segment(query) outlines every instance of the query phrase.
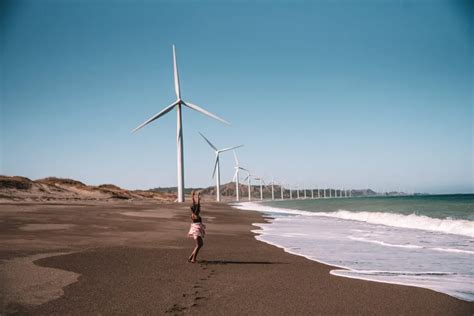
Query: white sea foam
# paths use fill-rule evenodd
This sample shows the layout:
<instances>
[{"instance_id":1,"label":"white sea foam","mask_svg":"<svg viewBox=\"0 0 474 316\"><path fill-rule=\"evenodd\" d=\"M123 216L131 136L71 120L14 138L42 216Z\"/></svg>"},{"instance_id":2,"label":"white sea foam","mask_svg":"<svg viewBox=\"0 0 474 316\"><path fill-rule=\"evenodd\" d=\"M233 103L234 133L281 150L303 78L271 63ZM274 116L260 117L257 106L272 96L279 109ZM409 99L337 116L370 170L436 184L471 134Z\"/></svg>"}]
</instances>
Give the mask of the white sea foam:
<instances>
[{"instance_id":1,"label":"white sea foam","mask_svg":"<svg viewBox=\"0 0 474 316\"><path fill-rule=\"evenodd\" d=\"M341 210L334 212L315 212L271 207L256 203L248 202L234 205L237 208L258 211L269 213L314 216L322 216L348 220L358 221L381 225L403 228L418 229L443 233L461 235L470 237L474 237L474 221L447 218L445 219L432 218L427 216L414 214L406 215L393 213L379 212L354 212L345 210Z\"/></svg>"},{"instance_id":2,"label":"white sea foam","mask_svg":"<svg viewBox=\"0 0 474 316\"><path fill-rule=\"evenodd\" d=\"M377 244L382 246L391 247L401 248L416 249L421 249L437 251L448 252L457 253L474 254L474 251L450 248L432 247L425 247L417 245L407 244L395 244L389 243L382 241L370 239L362 238L364 237L359 237L349 236L348 238L352 240L369 243Z\"/></svg>"}]
</instances>

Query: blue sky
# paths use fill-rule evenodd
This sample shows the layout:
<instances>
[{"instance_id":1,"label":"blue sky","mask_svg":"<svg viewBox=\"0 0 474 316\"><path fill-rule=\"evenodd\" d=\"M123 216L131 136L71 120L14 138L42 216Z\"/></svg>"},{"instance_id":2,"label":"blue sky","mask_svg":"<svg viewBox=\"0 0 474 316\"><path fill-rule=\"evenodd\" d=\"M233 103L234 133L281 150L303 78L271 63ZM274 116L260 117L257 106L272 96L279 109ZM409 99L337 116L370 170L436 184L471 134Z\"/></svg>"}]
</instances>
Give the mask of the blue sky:
<instances>
[{"instance_id":1,"label":"blue sky","mask_svg":"<svg viewBox=\"0 0 474 316\"><path fill-rule=\"evenodd\" d=\"M214 184L212 175L213 153L198 134L199 130L219 147L245 144L238 152L242 164L254 173L286 183L353 188L398 189L432 192L473 192L473 13L473 6L467 1L401 1L237 2L78 1L46 1L4 1L1 10L1 138L0 173L37 178L54 176L74 178L90 184L112 183L128 188L145 188L176 185L176 115L174 111L134 134L131 130L175 99L172 75L172 44L176 44L183 99L190 101L230 121L230 128L189 109L184 112L184 130L186 186L206 186ZM234 159L229 153L222 156L222 182L231 181Z\"/></svg>"}]
</instances>

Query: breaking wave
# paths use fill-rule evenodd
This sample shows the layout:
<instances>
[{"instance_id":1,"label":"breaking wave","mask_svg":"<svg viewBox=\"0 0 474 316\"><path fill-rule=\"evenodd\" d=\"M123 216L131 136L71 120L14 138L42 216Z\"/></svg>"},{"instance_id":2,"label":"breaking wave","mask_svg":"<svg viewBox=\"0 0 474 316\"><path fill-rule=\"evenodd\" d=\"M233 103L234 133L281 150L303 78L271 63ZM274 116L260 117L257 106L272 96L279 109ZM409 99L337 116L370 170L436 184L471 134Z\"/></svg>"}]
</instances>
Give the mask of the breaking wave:
<instances>
[{"instance_id":1,"label":"breaking wave","mask_svg":"<svg viewBox=\"0 0 474 316\"><path fill-rule=\"evenodd\" d=\"M448 218L442 219L429 217L424 215L418 215L414 214L406 215L394 213L382 212L357 212L342 210L331 212L304 211L300 210L288 209L271 207L256 203L248 202L234 205L236 208L263 212L268 213L274 213L294 215L319 216L364 222L375 224L402 228L417 229L443 233L461 235L470 237L474 237L474 221Z\"/></svg>"}]
</instances>

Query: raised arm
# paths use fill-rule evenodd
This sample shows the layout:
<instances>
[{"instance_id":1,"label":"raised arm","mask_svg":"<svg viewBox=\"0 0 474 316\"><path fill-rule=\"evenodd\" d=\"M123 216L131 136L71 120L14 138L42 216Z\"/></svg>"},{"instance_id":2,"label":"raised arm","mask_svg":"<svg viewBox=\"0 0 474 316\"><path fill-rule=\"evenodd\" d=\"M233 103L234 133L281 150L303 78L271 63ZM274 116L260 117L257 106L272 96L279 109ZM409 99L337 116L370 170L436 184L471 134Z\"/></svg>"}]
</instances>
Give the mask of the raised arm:
<instances>
[{"instance_id":1,"label":"raised arm","mask_svg":"<svg viewBox=\"0 0 474 316\"><path fill-rule=\"evenodd\" d=\"M199 215L200 212L200 198L201 200L200 195L200 191L198 194L197 212Z\"/></svg>"}]
</instances>

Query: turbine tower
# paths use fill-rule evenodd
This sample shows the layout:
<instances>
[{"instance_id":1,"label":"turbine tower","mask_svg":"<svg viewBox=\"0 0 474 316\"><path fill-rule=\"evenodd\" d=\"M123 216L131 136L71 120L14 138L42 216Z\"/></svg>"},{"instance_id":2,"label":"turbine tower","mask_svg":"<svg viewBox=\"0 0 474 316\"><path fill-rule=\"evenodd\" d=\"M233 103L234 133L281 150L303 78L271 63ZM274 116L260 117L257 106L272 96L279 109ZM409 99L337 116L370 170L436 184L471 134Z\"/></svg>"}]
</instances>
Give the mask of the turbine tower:
<instances>
[{"instance_id":1,"label":"turbine tower","mask_svg":"<svg viewBox=\"0 0 474 316\"><path fill-rule=\"evenodd\" d=\"M254 177L255 180L259 180L260 182L260 200L263 200L263 178L261 177Z\"/></svg>"},{"instance_id":2,"label":"turbine tower","mask_svg":"<svg viewBox=\"0 0 474 316\"><path fill-rule=\"evenodd\" d=\"M184 191L184 163L183 140L182 115L182 106L185 106L210 117L230 125L230 123L198 106L189 102L184 102L181 98L179 79L175 47L173 44L173 55L174 77L174 85L177 99L171 104L134 129L133 132L138 130L169 112L176 107L177 111L177 187L178 191L177 198L177 202L185 202Z\"/></svg>"},{"instance_id":3,"label":"turbine tower","mask_svg":"<svg viewBox=\"0 0 474 316\"><path fill-rule=\"evenodd\" d=\"M272 200L274 200L274 179L272 175L271 192L272 190Z\"/></svg>"},{"instance_id":4,"label":"turbine tower","mask_svg":"<svg viewBox=\"0 0 474 316\"><path fill-rule=\"evenodd\" d=\"M248 174L247 176L244 180L244 181L247 180L248 182L248 200L251 201L251 176L252 176L249 171L245 169L245 172L246 170Z\"/></svg>"},{"instance_id":5,"label":"turbine tower","mask_svg":"<svg viewBox=\"0 0 474 316\"><path fill-rule=\"evenodd\" d=\"M242 147L244 145L242 145L231 147L226 148L218 150L202 133L199 133L202 137L209 145L214 151L215 153L215 161L213 173L213 177L216 176L216 201L220 203L220 153L221 153L238 148ZM217 176L216 174L217 171Z\"/></svg>"},{"instance_id":6,"label":"turbine tower","mask_svg":"<svg viewBox=\"0 0 474 316\"><path fill-rule=\"evenodd\" d=\"M280 188L281 198L279 199L283 200L284 198L284 193L283 182L281 182L280 184Z\"/></svg>"}]
</instances>

